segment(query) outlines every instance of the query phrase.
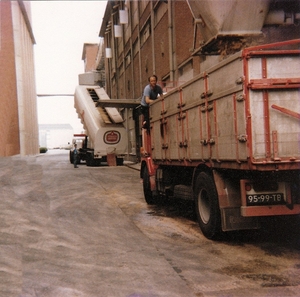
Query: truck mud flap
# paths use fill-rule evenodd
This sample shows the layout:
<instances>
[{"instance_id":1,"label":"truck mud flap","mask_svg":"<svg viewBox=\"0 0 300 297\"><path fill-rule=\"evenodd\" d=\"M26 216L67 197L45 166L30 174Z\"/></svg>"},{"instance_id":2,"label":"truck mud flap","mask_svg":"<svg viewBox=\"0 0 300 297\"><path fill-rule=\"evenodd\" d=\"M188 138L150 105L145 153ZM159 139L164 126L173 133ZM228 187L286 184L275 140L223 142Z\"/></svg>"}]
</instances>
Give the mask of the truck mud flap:
<instances>
[{"instance_id":1,"label":"truck mud flap","mask_svg":"<svg viewBox=\"0 0 300 297\"><path fill-rule=\"evenodd\" d=\"M242 217L240 208L239 207L237 208L225 208L221 209L222 230L225 231L243 230L252 229L259 229L260 227L260 223L257 217Z\"/></svg>"}]
</instances>

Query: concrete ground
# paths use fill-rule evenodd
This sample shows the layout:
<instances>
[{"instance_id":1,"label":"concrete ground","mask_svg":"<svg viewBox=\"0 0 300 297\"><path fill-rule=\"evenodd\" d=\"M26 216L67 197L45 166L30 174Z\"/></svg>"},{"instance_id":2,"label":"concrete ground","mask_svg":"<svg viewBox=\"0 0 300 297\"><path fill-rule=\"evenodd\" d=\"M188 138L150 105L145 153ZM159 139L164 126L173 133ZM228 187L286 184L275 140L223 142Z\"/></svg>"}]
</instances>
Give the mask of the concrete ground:
<instances>
[{"instance_id":1,"label":"concrete ground","mask_svg":"<svg viewBox=\"0 0 300 297\"><path fill-rule=\"evenodd\" d=\"M204 237L199 228L194 211L193 203L171 200L155 205L147 205L143 196L142 182L139 176L139 164L125 163L126 166L111 167L107 166L89 167L82 163L77 170L69 161L68 151L53 150L39 156L0 158L0 297L177 297L300 297L300 216L290 221L285 218L272 220L259 231L227 234L228 238L218 241L211 241Z\"/></svg>"},{"instance_id":2,"label":"concrete ground","mask_svg":"<svg viewBox=\"0 0 300 297\"><path fill-rule=\"evenodd\" d=\"M0 158L0 297L16 296L21 297L61 297L78 296L91 297L95 296L116 297L164 297L195 296L179 276L162 257L156 248L151 242L122 211L115 203L113 185L117 184L126 189L119 177L110 177L111 184L102 185L89 171L98 169L82 166L75 170L68 161L68 155L55 153L23 158L19 157ZM130 170L125 166L120 170ZM107 168L110 172L116 168ZM131 191L127 188L126 196Z\"/></svg>"}]
</instances>

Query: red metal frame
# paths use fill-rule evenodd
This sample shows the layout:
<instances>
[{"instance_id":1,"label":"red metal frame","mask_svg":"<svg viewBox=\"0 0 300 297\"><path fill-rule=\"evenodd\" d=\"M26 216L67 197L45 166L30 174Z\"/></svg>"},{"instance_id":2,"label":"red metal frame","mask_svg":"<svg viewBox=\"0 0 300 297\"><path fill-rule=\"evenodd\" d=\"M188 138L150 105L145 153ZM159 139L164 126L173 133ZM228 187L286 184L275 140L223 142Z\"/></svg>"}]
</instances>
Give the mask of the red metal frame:
<instances>
[{"instance_id":1,"label":"red metal frame","mask_svg":"<svg viewBox=\"0 0 300 297\"><path fill-rule=\"evenodd\" d=\"M207 136L208 138L207 140L208 142L211 137L211 127L209 118L208 101L209 98L208 97L209 85L208 76L205 72L204 74L204 78L205 94L205 104L206 112L205 110L206 118L207 132ZM213 155L212 154L212 150L211 145L207 144L209 145L209 156Z\"/></svg>"},{"instance_id":2,"label":"red metal frame","mask_svg":"<svg viewBox=\"0 0 300 297\"><path fill-rule=\"evenodd\" d=\"M300 55L300 50L294 50L278 49L281 47L300 44L300 39L287 41L270 44L251 47L244 49L242 53L244 72L245 111L246 117L247 145L249 157L249 167L253 169L262 164L261 170L272 170L272 166L276 166L276 170L280 165L282 169L299 169L299 159L298 161L294 158L287 158L283 160L278 157L278 152L277 135L270 131L269 112L268 91L272 89L296 89L300 88L300 78L267 78L267 72L266 57L274 55ZM263 160L254 160L253 156L252 121L250 109L249 94L250 90L261 90L263 94L263 106L266 156ZM253 57L262 57L262 78L258 79L249 79L249 69L248 60ZM300 119L300 114L276 105L272 105L271 107L296 118ZM273 147L274 159L271 160L271 142L272 140Z\"/></svg>"},{"instance_id":3,"label":"red metal frame","mask_svg":"<svg viewBox=\"0 0 300 297\"><path fill-rule=\"evenodd\" d=\"M264 122L265 142L266 159L269 160L270 160L271 154L271 150L270 131L270 125L269 118L270 120L269 113L269 101L268 92L265 90L262 91L263 95L263 106ZM264 80L267 76L267 62L266 58L262 58L262 74Z\"/></svg>"},{"instance_id":4,"label":"red metal frame","mask_svg":"<svg viewBox=\"0 0 300 297\"><path fill-rule=\"evenodd\" d=\"M234 124L235 142L236 156L236 160L239 164L240 163L239 156L239 150L238 133L238 129L237 112L237 106L236 95L234 92L233 97L233 116Z\"/></svg>"},{"instance_id":5,"label":"red metal frame","mask_svg":"<svg viewBox=\"0 0 300 297\"><path fill-rule=\"evenodd\" d=\"M281 112L296 118L299 119L300 119L300 114L298 113L287 109L276 105L274 104L270 106L272 107L271 108L281 111Z\"/></svg>"},{"instance_id":6,"label":"red metal frame","mask_svg":"<svg viewBox=\"0 0 300 297\"><path fill-rule=\"evenodd\" d=\"M186 139L188 140L190 139L189 134L189 127L188 123L189 123L188 115L188 111L186 111L186 132L187 136ZM187 158L190 162L191 159L190 144L187 143L186 152L187 154Z\"/></svg>"},{"instance_id":7,"label":"red metal frame","mask_svg":"<svg viewBox=\"0 0 300 297\"><path fill-rule=\"evenodd\" d=\"M282 46L286 46L295 45L300 43L300 39L297 39L293 40L285 41L269 44L267 44L249 47L243 50L246 55L250 53L257 54L261 55L262 54L261 50L271 49L274 48L278 48ZM270 53L273 54L277 54L277 55L281 53L284 54L286 54L286 52L292 53L295 52L298 54L299 54L299 50L280 50L275 52L273 51L267 52L269 51L263 51L268 54Z\"/></svg>"},{"instance_id":8,"label":"red metal frame","mask_svg":"<svg viewBox=\"0 0 300 297\"><path fill-rule=\"evenodd\" d=\"M213 103L213 110L214 116L213 114L214 120L215 136L215 142L216 158L217 162L220 162L219 157L219 149L218 142L219 138L218 140L218 135L217 130L218 132L217 114L217 107L216 100L214 100Z\"/></svg>"},{"instance_id":9,"label":"red metal frame","mask_svg":"<svg viewBox=\"0 0 300 297\"><path fill-rule=\"evenodd\" d=\"M278 205L258 206L241 206L241 215L245 217L256 217L266 216L287 215L293 215L300 214L300 206L299 204L295 204L292 209L290 209L285 205Z\"/></svg>"},{"instance_id":10,"label":"red metal frame","mask_svg":"<svg viewBox=\"0 0 300 297\"><path fill-rule=\"evenodd\" d=\"M280 89L300 88L300 78L292 78L278 79L274 79L270 78L270 79L265 78L261 79L251 79L247 86L249 88L253 90L260 90L279 89Z\"/></svg>"},{"instance_id":11,"label":"red metal frame","mask_svg":"<svg viewBox=\"0 0 300 297\"><path fill-rule=\"evenodd\" d=\"M278 56L279 55L287 55L285 54L294 55L299 55L299 50L282 50L275 52L271 50L264 50L263 52L264 54L269 56L274 55ZM262 52L263 49L259 50L251 50L251 52L249 52L249 56L261 56ZM252 48L247 48L250 49Z\"/></svg>"},{"instance_id":12,"label":"red metal frame","mask_svg":"<svg viewBox=\"0 0 300 297\"><path fill-rule=\"evenodd\" d=\"M166 152L165 148L166 142L166 136L165 129L164 116L166 112L165 108L164 99L162 99L161 102L161 119L160 123L161 127L159 128L163 129L163 133L162 138L163 136L163 142L161 146L161 151L162 155L164 155L166 159Z\"/></svg>"}]
</instances>

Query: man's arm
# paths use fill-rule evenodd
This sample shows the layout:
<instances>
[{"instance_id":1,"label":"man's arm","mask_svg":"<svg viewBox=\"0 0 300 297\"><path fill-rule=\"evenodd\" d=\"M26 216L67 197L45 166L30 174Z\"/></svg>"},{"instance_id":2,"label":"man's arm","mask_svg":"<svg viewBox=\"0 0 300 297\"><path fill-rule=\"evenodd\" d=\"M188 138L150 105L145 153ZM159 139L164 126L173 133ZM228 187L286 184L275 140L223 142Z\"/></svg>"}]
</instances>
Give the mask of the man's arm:
<instances>
[{"instance_id":1,"label":"man's arm","mask_svg":"<svg viewBox=\"0 0 300 297\"><path fill-rule=\"evenodd\" d=\"M145 96L145 100L147 104L149 104L154 102L154 100L150 99L150 97L149 96Z\"/></svg>"},{"instance_id":2,"label":"man's arm","mask_svg":"<svg viewBox=\"0 0 300 297\"><path fill-rule=\"evenodd\" d=\"M149 96L145 96L145 100L147 104L153 103L155 100L156 99L150 99L150 97ZM164 99L164 96L162 92L160 95L159 93L159 99Z\"/></svg>"}]
</instances>

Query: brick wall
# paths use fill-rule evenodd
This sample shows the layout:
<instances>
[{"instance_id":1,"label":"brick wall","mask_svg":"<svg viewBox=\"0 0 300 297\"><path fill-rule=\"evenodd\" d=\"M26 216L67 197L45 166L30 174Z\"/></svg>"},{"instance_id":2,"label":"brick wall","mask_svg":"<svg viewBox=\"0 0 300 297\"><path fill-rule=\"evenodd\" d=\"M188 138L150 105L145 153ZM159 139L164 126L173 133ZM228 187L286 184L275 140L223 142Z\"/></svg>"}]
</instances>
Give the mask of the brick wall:
<instances>
[{"instance_id":1,"label":"brick wall","mask_svg":"<svg viewBox=\"0 0 300 297\"><path fill-rule=\"evenodd\" d=\"M155 62L156 74L158 77L160 81L163 76L165 76L169 73L170 69L170 53L168 25L168 15L166 12L160 21L156 26L154 30L154 44Z\"/></svg>"},{"instance_id":2,"label":"brick wall","mask_svg":"<svg viewBox=\"0 0 300 297\"><path fill-rule=\"evenodd\" d=\"M153 74L153 68L152 51L151 44L152 46L151 37L149 37L143 45L140 50L141 56L141 66L142 84L145 85L148 83L148 77ZM135 71L139 71L138 67Z\"/></svg>"},{"instance_id":3,"label":"brick wall","mask_svg":"<svg viewBox=\"0 0 300 297\"><path fill-rule=\"evenodd\" d=\"M178 65L183 64L191 58L190 48L193 46L194 28L192 15L186 1L172 1L173 35L173 45L170 45L170 31L169 26L170 18L168 10L169 4L157 1L146 3L132 2L131 7L136 9L129 9L129 20L133 20L139 12L139 19L138 26L130 24L123 26L127 33L131 28L131 40L126 40L124 47L124 53L119 45L121 40L116 40L118 50L117 57L118 63L117 67L124 67L124 70L119 69L116 73L116 82L112 89L111 97L112 99L117 92L123 98L138 98L148 82L148 77L155 72L159 79L165 78L170 75L170 71L174 70L174 80L178 80ZM125 62L127 54L131 52L130 66ZM136 51L134 44L137 44L138 38L140 42L140 47ZM195 64L199 63L199 58L192 58ZM195 66L195 74L199 72L199 67ZM110 41L105 40L106 44L114 44ZM170 61L174 61L173 69ZM157 14L158 10L160 15L158 20ZM149 28L149 35L147 35L147 28ZM174 47L171 52L170 46ZM174 56L170 59L170 54ZM124 59L123 66L122 63L122 59ZM137 4L139 8L136 10ZM154 19L150 18L154 15Z\"/></svg>"},{"instance_id":4,"label":"brick wall","mask_svg":"<svg viewBox=\"0 0 300 297\"><path fill-rule=\"evenodd\" d=\"M190 53L189 49L192 48L193 42L193 36L194 32L193 19L189 8L186 1L177 1L174 7L174 11L176 23L174 21L175 31L176 46L175 44L176 59L179 66L181 64L190 57Z\"/></svg>"},{"instance_id":5,"label":"brick wall","mask_svg":"<svg viewBox=\"0 0 300 297\"><path fill-rule=\"evenodd\" d=\"M0 97L1 108L0 119L0 156L8 156L18 154L20 153L20 147L18 113L18 111L16 81L15 64L14 47L11 4L10 1L1 1L0 4L1 21L0 32L1 39L0 48L0 84L1 88Z\"/></svg>"},{"instance_id":6,"label":"brick wall","mask_svg":"<svg viewBox=\"0 0 300 297\"><path fill-rule=\"evenodd\" d=\"M0 99L1 108L0 117L0 156L9 156L18 154L25 155L37 154L39 150L36 95L33 52L33 47L34 39L29 22L31 17L26 14L30 11L28 2L24 5L24 2L10 1L0 1L0 19L1 23L0 30L0 88L1 86Z\"/></svg>"},{"instance_id":7,"label":"brick wall","mask_svg":"<svg viewBox=\"0 0 300 297\"><path fill-rule=\"evenodd\" d=\"M85 61L85 67L84 71L87 72L92 71L96 69L96 60L98 49L98 44L84 44L84 48L83 55L82 59Z\"/></svg>"}]
</instances>

